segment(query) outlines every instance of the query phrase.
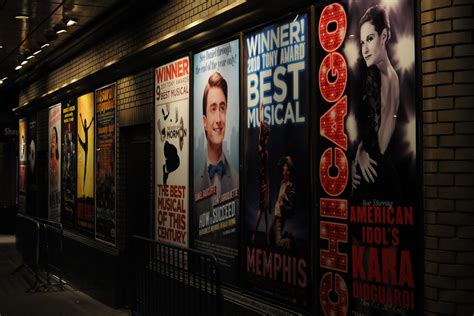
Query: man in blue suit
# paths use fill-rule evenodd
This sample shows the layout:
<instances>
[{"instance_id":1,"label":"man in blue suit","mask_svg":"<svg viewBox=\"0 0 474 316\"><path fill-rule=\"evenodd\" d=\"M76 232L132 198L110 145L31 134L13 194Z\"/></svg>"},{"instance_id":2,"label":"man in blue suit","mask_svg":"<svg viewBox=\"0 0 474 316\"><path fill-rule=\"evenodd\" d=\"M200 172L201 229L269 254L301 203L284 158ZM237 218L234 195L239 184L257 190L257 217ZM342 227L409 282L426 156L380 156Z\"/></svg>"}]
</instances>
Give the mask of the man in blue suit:
<instances>
[{"instance_id":1,"label":"man in blue suit","mask_svg":"<svg viewBox=\"0 0 474 316\"><path fill-rule=\"evenodd\" d=\"M215 185L215 192L214 199L219 198L221 194L237 189L239 184L237 172L230 165L223 151L223 143L225 135L227 107L227 103L228 89L226 81L219 72L214 72L209 78L204 90L202 107L203 113L203 124L207 142L207 158L204 165L197 176L194 180L194 192L198 193ZM198 203L207 205L206 209L210 210L212 204L202 201Z\"/></svg>"}]
</instances>

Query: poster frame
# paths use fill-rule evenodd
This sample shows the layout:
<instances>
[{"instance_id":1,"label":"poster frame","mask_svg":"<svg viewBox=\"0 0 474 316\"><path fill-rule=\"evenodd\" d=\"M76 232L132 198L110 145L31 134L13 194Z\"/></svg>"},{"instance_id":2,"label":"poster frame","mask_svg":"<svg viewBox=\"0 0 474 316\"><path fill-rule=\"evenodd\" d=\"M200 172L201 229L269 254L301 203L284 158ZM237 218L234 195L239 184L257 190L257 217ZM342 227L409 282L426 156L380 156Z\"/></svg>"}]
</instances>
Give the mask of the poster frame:
<instances>
[{"instance_id":1,"label":"poster frame","mask_svg":"<svg viewBox=\"0 0 474 316\"><path fill-rule=\"evenodd\" d=\"M417 181L416 188L417 192L413 195L415 198L413 205L418 211L414 216L416 223L414 229L417 258L413 262L414 278L416 286L415 295L415 301L416 305L413 311L414 315L421 315L424 311L424 255L425 251L424 246L424 237L425 235L423 201L424 196L423 187L423 108L422 63L421 40L422 36L421 27L421 2L416 0L412 0L413 19L414 62L413 66L415 73L414 77L416 85L414 89L414 99L413 104L414 108L416 127L416 136L415 134L416 146L415 170L413 179ZM326 6L333 3L340 3L340 1L334 0L325 0L311 5L313 24L311 28L314 34L312 34L311 55L314 55L312 73L313 79L317 78L318 56L318 35L315 31L319 17L317 14ZM318 160L318 154L320 141L319 132L320 125L319 118L323 114L319 107L316 107L312 123L316 129L314 139L311 140L312 150ZM313 263L314 269L314 296L316 301L313 307L315 313L321 313L318 286L321 268L318 261ZM319 199L322 190L318 184L319 179L318 174L318 168L314 168L312 175L316 181L312 189L318 201L315 201L317 222L316 220L313 225L319 225L320 219L319 212ZM312 239L315 251L314 255L317 259L321 248L319 236L314 231ZM314 89L315 98L312 104L317 106L319 91ZM348 252L350 262L352 259ZM349 299L349 305L351 301L351 294ZM350 314L350 308L347 313Z\"/></svg>"},{"instance_id":2,"label":"poster frame","mask_svg":"<svg viewBox=\"0 0 474 316\"><path fill-rule=\"evenodd\" d=\"M97 185L96 181L97 175L97 152L99 148L97 140L97 131L98 125L96 103L96 95L97 91L104 89L111 86L115 85L114 94L114 160L114 187L117 188L117 123L117 83L116 81L94 89L94 115L96 119L94 130L94 196L94 239L108 245L115 247L117 246L117 235L118 231L117 218L117 189L116 190L114 198L115 199L114 203L115 211L114 213L115 217L115 242L113 243L104 240L97 237L97 206L96 208L97 200Z\"/></svg>"},{"instance_id":3,"label":"poster frame","mask_svg":"<svg viewBox=\"0 0 474 316\"><path fill-rule=\"evenodd\" d=\"M50 125L50 115L52 110L59 107L59 125L58 138L58 142L60 157L58 161L59 162L58 179L59 201L60 199L58 212L59 214L59 219L58 223L62 223L62 169L61 171L62 165L62 132L62 102L57 102L57 103L48 107L48 149L48 153L51 145L50 142L50 138L49 131L51 127ZM51 174L49 168L50 159L48 158L48 199L47 206L48 204L47 213L47 220L54 220L51 218L50 193L51 188L50 179ZM49 153L48 157L50 157Z\"/></svg>"},{"instance_id":4,"label":"poster frame","mask_svg":"<svg viewBox=\"0 0 474 316\"><path fill-rule=\"evenodd\" d=\"M315 63L316 54L313 47L316 36L316 32L314 32L314 21L315 13L313 7L316 5L304 5L303 7L295 9L287 13L278 15L269 19L263 18L263 22L245 29L240 32L242 42L240 47L241 55L241 87L242 109L241 136L242 141L240 145L241 153L241 175L240 180L242 201L246 200L246 191L242 190L247 180L247 163L245 157L248 142L246 121L248 120L246 104L247 92L243 74L247 71L244 68L244 46L245 36L258 30L273 24L276 24L289 18L306 14L307 18L307 37L308 61L309 90L307 93L308 99L307 126L307 134L308 148L307 155L309 170L309 179L305 182L311 186L320 178L314 178L315 169L312 162L313 150L313 143L315 138L312 133L316 121L318 130L319 130L319 120L315 121L313 116L317 114L317 110L312 108L316 103L317 99L315 89L310 89L314 83L313 70ZM312 310L317 303L313 298L316 287L315 276L315 267L317 263L314 246L316 245L313 235L317 229L314 229L317 217L314 214L318 208L318 204L314 204L311 197L305 197L310 218L309 222L308 243L309 248L308 257L311 261L308 267L308 285L306 291L308 300L308 304L305 308L287 301L282 301L272 296L251 289L247 283L246 278L246 260L243 249L246 247L246 241L243 232L245 228L245 202L241 205L240 224L240 251L239 253L241 266L240 270L241 284L241 288L243 292L285 308L289 310L305 313ZM310 186L309 194L314 193Z\"/></svg>"},{"instance_id":5,"label":"poster frame","mask_svg":"<svg viewBox=\"0 0 474 316\"><path fill-rule=\"evenodd\" d=\"M37 111L28 115L27 124L27 184L26 182L27 187L26 194L27 200L26 204L31 215L37 216L38 212L37 202L38 200L38 164L37 152L38 140L38 124ZM30 173L30 163L31 165L30 156L30 147L31 141L30 124L35 121L34 143L35 145L35 150L34 161L35 169L33 173ZM32 208L31 204L35 204Z\"/></svg>"},{"instance_id":6,"label":"poster frame","mask_svg":"<svg viewBox=\"0 0 474 316\"><path fill-rule=\"evenodd\" d=\"M238 230L236 238L238 243L237 248L237 267L235 284L225 282L221 280L221 283L230 288L236 290L242 290L244 280L242 271L243 267L240 259L243 253L241 241L242 239L242 221L243 217L242 192L243 187L242 183L243 167L243 162L242 158L243 150L243 137L241 129L243 117L243 108L242 103L243 89L242 82L243 78L242 73L242 61L241 57L242 51L242 32L233 32L232 34L204 42L204 44L194 47L189 50L190 66L190 106L190 122L189 126L190 132L189 155L190 159L189 170L189 182L190 192L189 197L190 213L189 228L190 234L189 241L189 247L195 249L195 241L193 229L195 224L194 217L194 180L193 176L195 171L194 164L194 109L194 78L195 74L194 67L194 56L211 48L219 46L237 40L239 45L239 50L238 54L239 62L238 72L239 80L238 78L239 109L237 112L239 115L239 143L238 147L239 167L236 171L239 177L239 210L238 208L239 215L237 218L238 222L236 226Z\"/></svg>"},{"instance_id":7,"label":"poster frame","mask_svg":"<svg viewBox=\"0 0 474 316\"><path fill-rule=\"evenodd\" d=\"M94 152L93 154L94 162L92 166L93 172L93 176L94 192L93 190L94 198L93 208L94 224L94 230L87 230L78 225L78 217L77 219L79 199L78 193L79 189L79 185L77 185L76 192L76 213L74 225L74 229L77 234L81 236L91 240L95 240L95 157L95 151L96 147L95 142L95 129L96 121L94 124L94 131L93 135L94 145ZM90 90L88 89L80 93L73 96L77 101L76 117L79 123L81 121L79 117L79 98L84 97L90 94L94 95L93 96L93 109L92 109L95 121L95 90ZM77 144L79 144L79 124L78 122L76 127L77 131ZM77 159L76 163L78 166L79 160L79 146L77 146ZM77 171L76 182L79 177L79 168L77 165Z\"/></svg>"},{"instance_id":8,"label":"poster frame","mask_svg":"<svg viewBox=\"0 0 474 316\"><path fill-rule=\"evenodd\" d=\"M27 171L28 165L27 152L25 153L26 157L22 160L21 158L22 144L21 140L22 134L22 129L24 134L25 142L25 151L27 151L27 140L28 120L28 116L24 116L18 119L18 149L17 156L18 154L17 165L17 196L18 212L24 214L28 214L27 195L28 194ZM24 172L23 177L20 173L20 170L23 165ZM24 190L21 190L22 185L20 184L23 178L24 184ZM22 128L22 124L24 127Z\"/></svg>"},{"instance_id":9,"label":"poster frame","mask_svg":"<svg viewBox=\"0 0 474 316\"><path fill-rule=\"evenodd\" d=\"M414 0L414 39L415 43L414 47L415 51L415 81L417 86L414 105L415 105L416 121L416 166L417 170L416 174L417 188L418 191L415 203L416 208L420 210L415 218L416 218L418 225L417 229L416 248L419 253L417 260L415 262L415 270L420 273L415 273L415 281L418 287L415 293L415 298L416 306L415 313L419 315L424 314L424 295L425 291L424 282L424 263L425 253L424 240L425 232L423 203L424 199L424 174L423 165L424 160L423 153L423 87L422 56L421 37L422 33L421 29L421 1Z\"/></svg>"},{"instance_id":10,"label":"poster frame","mask_svg":"<svg viewBox=\"0 0 474 316\"><path fill-rule=\"evenodd\" d=\"M152 164L153 170L152 174L153 192L153 200L151 204L151 212L150 217L151 223L151 233L152 239L157 240L155 235L158 225L158 219L156 218L157 210L157 198L156 189L158 184L156 174L157 163L156 141L156 102L155 98L156 88L156 77L155 72L157 68L182 59L187 57L188 59L189 72L188 89L188 104L187 108L188 112L188 154L186 158L188 159L188 170L187 174L188 188L188 195L186 199L188 204L187 215L187 247L181 246L188 249L192 249L192 238L190 233L190 229L192 226L192 211L194 211L192 203L193 199L191 198L193 190L193 179L192 175L193 157L192 149L194 144L193 139L194 134L190 131L193 131L193 107L192 103L193 91L192 87L193 83L193 74L192 69L193 67L192 54L191 51L178 54L175 56L169 56L164 59L158 59L153 65L152 77L153 81L153 113L151 145L153 163Z\"/></svg>"},{"instance_id":11,"label":"poster frame","mask_svg":"<svg viewBox=\"0 0 474 316\"><path fill-rule=\"evenodd\" d=\"M78 139L77 127L78 119L77 114L78 110L77 97L70 96L72 97L64 98L60 101L61 105L61 132L62 136L64 135L63 126L64 128L63 115L63 110L71 106L70 104L74 99L75 105L75 111L74 109L75 117L75 122L76 126L75 130L76 152L75 162L74 165L76 178L72 180L74 180L76 188L76 192L74 192L74 208L71 223L65 224L63 215L64 211L64 199L62 198L64 193L63 190L63 179L62 164L61 167L61 223L65 229L77 231L77 218L76 220L77 212L77 179L78 175L77 170L77 162L78 158L77 155L78 147L77 149L78 143L77 145ZM63 147L62 145L61 152L61 160L63 159L62 155ZM63 163L63 161L60 162Z\"/></svg>"}]
</instances>

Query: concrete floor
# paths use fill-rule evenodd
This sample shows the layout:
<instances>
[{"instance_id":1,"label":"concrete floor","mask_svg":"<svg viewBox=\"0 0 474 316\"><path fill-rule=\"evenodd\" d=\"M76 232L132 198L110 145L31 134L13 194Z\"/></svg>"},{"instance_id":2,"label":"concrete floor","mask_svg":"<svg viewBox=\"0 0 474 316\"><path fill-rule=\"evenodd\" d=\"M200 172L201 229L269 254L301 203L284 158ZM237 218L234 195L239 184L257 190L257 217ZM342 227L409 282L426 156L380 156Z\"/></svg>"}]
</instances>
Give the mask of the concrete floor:
<instances>
[{"instance_id":1,"label":"concrete floor","mask_svg":"<svg viewBox=\"0 0 474 316\"><path fill-rule=\"evenodd\" d=\"M29 291L27 290L35 283L33 273L25 268L21 268L17 272L13 273L21 263L21 259L15 248L15 236L7 235L0 235L0 316L33 316L37 315L60 316L98 315L111 316L127 316L132 314L129 310L121 309L114 309L106 305L67 285L62 289L52 286Z\"/></svg>"}]
</instances>

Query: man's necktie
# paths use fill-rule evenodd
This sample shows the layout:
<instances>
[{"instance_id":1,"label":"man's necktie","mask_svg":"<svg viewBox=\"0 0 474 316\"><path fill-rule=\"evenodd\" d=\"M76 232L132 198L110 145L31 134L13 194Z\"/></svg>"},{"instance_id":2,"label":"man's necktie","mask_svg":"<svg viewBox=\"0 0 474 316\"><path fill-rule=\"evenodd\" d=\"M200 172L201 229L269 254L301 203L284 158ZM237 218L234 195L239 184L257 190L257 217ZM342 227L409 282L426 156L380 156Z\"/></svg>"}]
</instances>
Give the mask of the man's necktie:
<instances>
[{"instance_id":1,"label":"man's necktie","mask_svg":"<svg viewBox=\"0 0 474 316\"><path fill-rule=\"evenodd\" d=\"M220 162L215 165L209 164L208 169L209 177L211 180L216 173L220 175L222 177L225 173L224 165L223 164L222 159Z\"/></svg>"}]
</instances>

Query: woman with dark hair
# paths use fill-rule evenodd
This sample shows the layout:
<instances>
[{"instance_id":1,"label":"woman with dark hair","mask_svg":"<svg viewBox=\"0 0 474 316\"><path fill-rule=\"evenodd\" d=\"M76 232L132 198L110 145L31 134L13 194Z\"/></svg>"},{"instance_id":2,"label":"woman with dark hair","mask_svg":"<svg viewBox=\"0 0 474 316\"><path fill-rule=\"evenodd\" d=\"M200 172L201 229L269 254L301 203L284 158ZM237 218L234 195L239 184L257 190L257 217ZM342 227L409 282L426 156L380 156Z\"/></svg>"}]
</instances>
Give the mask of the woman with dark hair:
<instances>
[{"instance_id":1,"label":"woman with dark hair","mask_svg":"<svg viewBox=\"0 0 474 316\"><path fill-rule=\"evenodd\" d=\"M52 130L51 137L50 162L50 182L53 187L56 187L58 183L59 161L58 135L57 128L53 126Z\"/></svg>"},{"instance_id":2,"label":"woman with dark hair","mask_svg":"<svg viewBox=\"0 0 474 316\"><path fill-rule=\"evenodd\" d=\"M384 199L393 201L399 201L401 194L398 185L397 175L392 161L387 151L390 141L395 129L397 114L399 106L399 80L387 54L387 43L391 36L390 24L387 12L381 7L376 5L369 8L360 20L360 42L362 56L368 68L363 86L363 100L358 119L359 123L360 139L355 158L352 163L352 185L353 193L360 197Z\"/></svg>"}]
</instances>

